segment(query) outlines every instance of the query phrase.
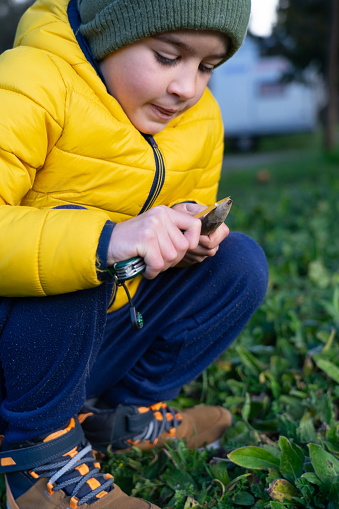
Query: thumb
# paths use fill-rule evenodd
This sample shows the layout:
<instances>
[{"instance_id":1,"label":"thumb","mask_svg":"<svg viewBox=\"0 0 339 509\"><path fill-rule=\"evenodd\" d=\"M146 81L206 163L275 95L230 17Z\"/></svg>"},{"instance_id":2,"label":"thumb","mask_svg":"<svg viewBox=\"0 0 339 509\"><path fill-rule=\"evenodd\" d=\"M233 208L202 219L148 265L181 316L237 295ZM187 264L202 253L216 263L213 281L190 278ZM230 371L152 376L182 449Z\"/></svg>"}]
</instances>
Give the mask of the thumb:
<instances>
[{"instance_id":1,"label":"thumb","mask_svg":"<svg viewBox=\"0 0 339 509\"><path fill-rule=\"evenodd\" d=\"M194 216L206 208L206 206L204 205L193 203L187 203L189 202L185 203L186 212Z\"/></svg>"}]
</instances>

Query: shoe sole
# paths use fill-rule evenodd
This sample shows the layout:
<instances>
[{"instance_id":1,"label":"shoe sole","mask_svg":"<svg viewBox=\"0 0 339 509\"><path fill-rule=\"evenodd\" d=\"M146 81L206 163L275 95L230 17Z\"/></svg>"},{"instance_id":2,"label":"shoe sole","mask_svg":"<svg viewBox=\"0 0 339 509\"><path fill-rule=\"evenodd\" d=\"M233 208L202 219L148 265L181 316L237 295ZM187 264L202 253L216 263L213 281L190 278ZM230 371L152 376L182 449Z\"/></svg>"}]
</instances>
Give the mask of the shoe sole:
<instances>
[{"instance_id":1,"label":"shoe sole","mask_svg":"<svg viewBox=\"0 0 339 509\"><path fill-rule=\"evenodd\" d=\"M7 498L6 505L6 509L19 509L19 508L15 501L9 486L8 483L6 476L5 475L6 489L6 500ZM10 503L11 505L8 504Z\"/></svg>"},{"instance_id":2,"label":"shoe sole","mask_svg":"<svg viewBox=\"0 0 339 509\"><path fill-rule=\"evenodd\" d=\"M7 502L6 505L6 509L19 509L19 507L18 507L16 503L15 505L10 507Z\"/></svg>"}]
</instances>

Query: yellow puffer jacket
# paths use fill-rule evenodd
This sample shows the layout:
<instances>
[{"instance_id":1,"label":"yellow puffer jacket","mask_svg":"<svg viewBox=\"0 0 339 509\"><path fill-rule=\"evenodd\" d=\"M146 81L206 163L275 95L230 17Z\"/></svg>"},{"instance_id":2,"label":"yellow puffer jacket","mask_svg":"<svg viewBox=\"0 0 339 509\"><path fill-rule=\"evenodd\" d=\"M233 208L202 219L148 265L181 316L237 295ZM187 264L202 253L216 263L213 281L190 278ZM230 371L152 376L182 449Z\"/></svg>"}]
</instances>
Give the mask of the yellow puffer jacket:
<instances>
[{"instance_id":1,"label":"yellow puffer jacket","mask_svg":"<svg viewBox=\"0 0 339 509\"><path fill-rule=\"evenodd\" d=\"M208 205L215 200L220 171L223 148L223 133L219 110L208 90L197 105L170 123L155 139L163 158L165 168L156 170L154 150L130 122L115 99L108 94L104 85L78 45L67 16L68 0L38 0L24 15L19 26L14 49L1 54L0 62L0 296L41 296L72 292L100 285L96 269L96 253L102 229L108 220L118 222L126 220L153 206L164 204L170 206L176 203L191 200ZM89 210L53 209L65 204L79 205ZM125 292L118 292L114 308L125 304ZM129 283L130 293L134 295L141 277Z\"/></svg>"}]
</instances>

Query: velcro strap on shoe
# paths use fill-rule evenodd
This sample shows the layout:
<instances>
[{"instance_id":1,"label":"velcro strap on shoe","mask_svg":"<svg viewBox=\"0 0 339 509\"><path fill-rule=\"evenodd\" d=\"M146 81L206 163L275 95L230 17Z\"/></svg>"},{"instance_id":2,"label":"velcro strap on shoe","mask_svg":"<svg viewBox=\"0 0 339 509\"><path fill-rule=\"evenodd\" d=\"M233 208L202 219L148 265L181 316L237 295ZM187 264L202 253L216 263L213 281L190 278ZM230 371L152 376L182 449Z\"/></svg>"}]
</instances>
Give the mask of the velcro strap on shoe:
<instances>
[{"instance_id":1,"label":"velcro strap on shoe","mask_svg":"<svg viewBox=\"0 0 339 509\"><path fill-rule=\"evenodd\" d=\"M140 433L140 429L141 430L147 426L153 419L153 412L150 411L145 413L140 414L128 415L126 417L126 427L128 431L128 432L135 433Z\"/></svg>"},{"instance_id":2,"label":"velcro strap on shoe","mask_svg":"<svg viewBox=\"0 0 339 509\"><path fill-rule=\"evenodd\" d=\"M75 419L75 427L71 429L65 434L50 441L46 442L39 442L38 444L18 449L14 449L0 452L0 473L3 473L34 469L42 464L52 461L67 453L81 443L84 438L84 434L78 419Z\"/></svg>"}]
</instances>

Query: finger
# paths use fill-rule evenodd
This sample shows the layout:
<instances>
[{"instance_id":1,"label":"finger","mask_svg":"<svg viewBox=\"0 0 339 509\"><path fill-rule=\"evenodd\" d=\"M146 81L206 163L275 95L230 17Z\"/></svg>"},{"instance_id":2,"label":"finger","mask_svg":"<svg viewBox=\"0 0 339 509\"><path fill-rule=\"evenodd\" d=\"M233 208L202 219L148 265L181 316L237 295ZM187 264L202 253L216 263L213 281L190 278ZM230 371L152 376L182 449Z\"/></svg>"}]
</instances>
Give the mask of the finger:
<instances>
[{"instance_id":1,"label":"finger","mask_svg":"<svg viewBox=\"0 0 339 509\"><path fill-rule=\"evenodd\" d=\"M201 226L201 221L193 216L189 214L176 211L171 210L171 218L173 222L183 235L188 242L187 250L192 250L198 245L200 236ZM175 233L176 238L180 241L180 237Z\"/></svg>"},{"instance_id":2,"label":"finger","mask_svg":"<svg viewBox=\"0 0 339 509\"><path fill-rule=\"evenodd\" d=\"M204 256L208 257L212 257L215 256L215 255L219 249L219 245L218 245L212 249L210 249L206 251L206 255Z\"/></svg>"},{"instance_id":3,"label":"finger","mask_svg":"<svg viewBox=\"0 0 339 509\"><path fill-rule=\"evenodd\" d=\"M184 256L183 261L184 262L191 265L196 263L200 263L204 261L206 258L206 256L200 256L190 252L189 252Z\"/></svg>"},{"instance_id":4,"label":"finger","mask_svg":"<svg viewBox=\"0 0 339 509\"><path fill-rule=\"evenodd\" d=\"M166 270L168 267L176 265L184 256L188 248L188 242L185 238L182 232L174 225L169 224L165 231L160 232L158 238L159 244L159 248L164 264L163 270Z\"/></svg>"},{"instance_id":5,"label":"finger","mask_svg":"<svg viewBox=\"0 0 339 509\"><path fill-rule=\"evenodd\" d=\"M154 279L164 268L165 263L164 262L157 238L156 238L150 243L149 241L146 245L146 250L143 256L144 261L146 265L145 273L143 274L146 279Z\"/></svg>"},{"instance_id":6,"label":"finger","mask_svg":"<svg viewBox=\"0 0 339 509\"><path fill-rule=\"evenodd\" d=\"M168 213L171 210L166 207L159 207L150 214L148 220L148 228L144 231L146 252L143 255L147 267L146 272L146 277L153 278L160 272L167 269L168 267L176 265L183 257L189 247L189 243L180 228L184 228L188 226L192 227L192 218L187 224L187 214L183 214L175 212Z\"/></svg>"},{"instance_id":7,"label":"finger","mask_svg":"<svg viewBox=\"0 0 339 509\"><path fill-rule=\"evenodd\" d=\"M206 208L206 206L199 204L189 202L185 202L173 206L172 209L180 212L187 213L194 216Z\"/></svg>"},{"instance_id":8,"label":"finger","mask_svg":"<svg viewBox=\"0 0 339 509\"><path fill-rule=\"evenodd\" d=\"M197 256L201 256L205 257L208 256L210 251L217 248L215 248L215 247L211 249L205 247L199 243L199 245L194 250L186 252L188 253L186 254L192 254Z\"/></svg>"},{"instance_id":9,"label":"finger","mask_svg":"<svg viewBox=\"0 0 339 509\"><path fill-rule=\"evenodd\" d=\"M199 243L208 249L212 249L221 243L229 234L229 229L226 224L223 223L223 224L219 226L216 231L209 235L210 236L205 235L201 235Z\"/></svg>"},{"instance_id":10,"label":"finger","mask_svg":"<svg viewBox=\"0 0 339 509\"><path fill-rule=\"evenodd\" d=\"M186 206L187 212L193 215L195 215L207 208L205 205L196 204L194 203L186 203Z\"/></svg>"},{"instance_id":11,"label":"finger","mask_svg":"<svg viewBox=\"0 0 339 509\"><path fill-rule=\"evenodd\" d=\"M178 251L171 238L175 234L168 231L172 228L171 224L164 226L160 221L157 225L157 219L153 220L152 217L152 223L150 227L150 232L146 231L145 247L146 249L143 257L146 264L146 269L145 274L146 278L152 279L164 270L169 267L172 262L178 260ZM179 230L179 235L183 236L181 232ZM185 241L185 246L187 246L187 241Z\"/></svg>"}]
</instances>

